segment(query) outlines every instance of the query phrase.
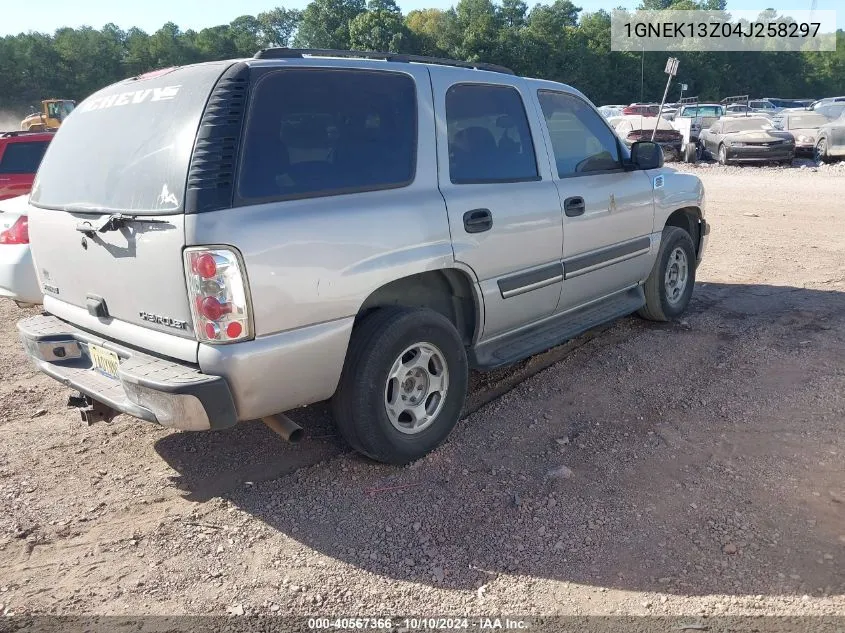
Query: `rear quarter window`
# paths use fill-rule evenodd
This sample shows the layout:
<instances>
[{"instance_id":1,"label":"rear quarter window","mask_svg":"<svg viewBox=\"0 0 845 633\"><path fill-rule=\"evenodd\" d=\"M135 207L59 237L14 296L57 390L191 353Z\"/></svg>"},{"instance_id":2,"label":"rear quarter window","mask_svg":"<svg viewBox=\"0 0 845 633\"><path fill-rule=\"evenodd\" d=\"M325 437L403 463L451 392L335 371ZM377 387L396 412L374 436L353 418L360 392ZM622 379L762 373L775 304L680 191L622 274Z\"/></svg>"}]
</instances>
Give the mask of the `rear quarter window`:
<instances>
[{"instance_id":1,"label":"rear quarter window","mask_svg":"<svg viewBox=\"0 0 845 633\"><path fill-rule=\"evenodd\" d=\"M404 73L350 69L303 69L276 70L259 80L253 94L248 119L238 185L238 194L242 201L252 202L313 197L403 187L413 182L416 164L417 128L416 86L413 79Z\"/></svg>"},{"instance_id":2,"label":"rear quarter window","mask_svg":"<svg viewBox=\"0 0 845 633\"><path fill-rule=\"evenodd\" d=\"M40 163L44 155L49 144L49 141L35 141L31 142L24 142L8 143L0 156L0 173L7 174L33 174L37 172Z\"/></svg>"}]
</instances>

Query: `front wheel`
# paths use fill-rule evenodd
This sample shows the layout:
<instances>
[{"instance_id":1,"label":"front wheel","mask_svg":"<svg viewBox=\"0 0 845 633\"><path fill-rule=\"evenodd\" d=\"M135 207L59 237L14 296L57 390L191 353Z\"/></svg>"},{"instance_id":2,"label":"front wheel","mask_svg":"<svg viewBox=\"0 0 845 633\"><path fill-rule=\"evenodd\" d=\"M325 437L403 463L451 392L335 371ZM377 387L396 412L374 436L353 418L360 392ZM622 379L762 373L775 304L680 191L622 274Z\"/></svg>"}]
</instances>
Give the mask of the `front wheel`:
<instances>
[{"instance_id":1,"label":"front wheel","mask_svg":"<svg viewBox=\"0 0 845 633\"><path fill-rule=\"evenodd\" d=\"M678 317L684 312L690 300L695 282L696 264L696 254L692 240L688 232L678 227L668 226L663 229L660 248L652 270L644 286L646 305L637 313L644 318L656 321L669 321Z\"/></svg>"},{"instance_id":2,"label":"front wheel","mask_svg":"<svg viewBox=\"0 0 845 633\"><path fill-rule=\"evenodd\" d=\"M719 146L718 153L718 160L719 164L724 165L728 165L729 163L727 156L727 152L726 148L724 144Z\"/></svg>"},{"instance_id":3,"label":"front wheel","mask_svg":"<svg viewBox=\"0 0 845 633\"><path fill-rule=\"evenodd\" d=\"M444 441L459 419L465 401L468 381L468 364L463 342L453 323L432 309L380 308L364 318L354 329L340 383L332 401L333 414L340 433L354 449L378 461L401 465L419 459Z\"/></svg>"},{"instance_id":4,"label":"front wheel","mask_svg":"<svg viewBox=\"0 0 845 633\"><path fill-rule=\"evenodd\" d=\"M825 139L819 139L819 140L814 149L814 158L817 163L823 163L828 161L827 144Z\"/></svg>"}]
</instances>

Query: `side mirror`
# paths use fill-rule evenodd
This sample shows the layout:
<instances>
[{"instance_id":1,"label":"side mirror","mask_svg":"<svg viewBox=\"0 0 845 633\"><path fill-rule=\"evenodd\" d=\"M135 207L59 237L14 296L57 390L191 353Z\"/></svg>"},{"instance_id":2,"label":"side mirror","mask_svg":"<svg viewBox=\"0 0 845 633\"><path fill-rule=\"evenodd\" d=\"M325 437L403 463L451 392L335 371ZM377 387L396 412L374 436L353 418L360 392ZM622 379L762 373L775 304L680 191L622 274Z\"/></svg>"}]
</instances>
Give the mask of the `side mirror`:
<instances>
[{"instance_id":1,"label":"side mirror","mask_svg":"<svg viewBox=\"0 0 845 633\"><path fill-rule=\"evenodd\" d=\"M631 161L636 169L645 170L656 169L662 167L664 163L664 157L662 148L659 144L649 141L637 141L631 145Z\"/></svg>"}]
</instances>

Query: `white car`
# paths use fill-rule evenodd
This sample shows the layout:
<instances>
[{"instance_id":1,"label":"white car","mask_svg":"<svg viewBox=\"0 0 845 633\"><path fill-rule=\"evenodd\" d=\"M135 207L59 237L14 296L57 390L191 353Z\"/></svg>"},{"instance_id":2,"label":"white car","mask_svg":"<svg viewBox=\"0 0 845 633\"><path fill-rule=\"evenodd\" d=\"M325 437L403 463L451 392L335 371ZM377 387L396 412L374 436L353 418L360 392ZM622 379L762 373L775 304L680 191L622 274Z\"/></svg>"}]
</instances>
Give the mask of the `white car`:
<instances>
[{"instance_id":1,"label":"white car","mask_svg":"<svg viewBox=\"0 0 845 633\"><path fill-rule=\"evenodd\" d=\"M28 224L28 206L29 194L0 201L0 298L9 298L21 305L30 304L39 306L42 302L42 293L38 283L29 245Z\"/></svg>"}]
</instances>

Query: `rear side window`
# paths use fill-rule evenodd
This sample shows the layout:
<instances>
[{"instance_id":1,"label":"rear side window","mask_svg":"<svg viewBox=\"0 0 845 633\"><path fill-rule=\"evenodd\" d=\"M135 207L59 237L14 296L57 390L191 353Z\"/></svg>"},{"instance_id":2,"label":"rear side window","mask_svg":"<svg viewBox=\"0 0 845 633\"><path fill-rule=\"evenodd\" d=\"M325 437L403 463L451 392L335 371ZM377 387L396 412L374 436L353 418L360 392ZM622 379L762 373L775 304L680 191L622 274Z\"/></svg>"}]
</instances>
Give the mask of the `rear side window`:
<instances>
[{"instance_id":1,"label":"rear side window","mask_svg":"<svg viewBox=\"0 0 845 633\"><path fill-rule=\"evenodd\" d=\"M446 111L451 183L459 184L510 182L539 180L534 147L522 99L518 91L511 87L477 84L461 84L450 87L446 95Z\"/></svg>"},{"instance_id":2,"label":"rear side window","mask_svg":"<svg viewBox=\"0 0 845 633\"><path fill-rule=\"evenodd\" d=\"M415 83L410 76L398 73L354 70L287 69L274 72L259 81L255 90L249 115L239 181L239 194L242 199L257 200L301 198L402 187L411 183L415 172L417 124Z\"/></svg>"},{"instance_id":3,"label":"rear side window","mask_svg":"<svg viewBox=\"0 0 845 633\"><path fill-rule=\"evenodd\" d=\"M7 174L34 174L37 170L49 143L48 141L40 141L36 142L26 142L8 143L0 159L0 173Z\"/></svg>"}]
</instances>

